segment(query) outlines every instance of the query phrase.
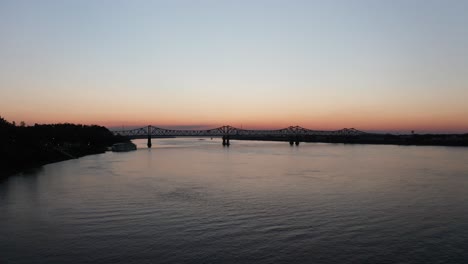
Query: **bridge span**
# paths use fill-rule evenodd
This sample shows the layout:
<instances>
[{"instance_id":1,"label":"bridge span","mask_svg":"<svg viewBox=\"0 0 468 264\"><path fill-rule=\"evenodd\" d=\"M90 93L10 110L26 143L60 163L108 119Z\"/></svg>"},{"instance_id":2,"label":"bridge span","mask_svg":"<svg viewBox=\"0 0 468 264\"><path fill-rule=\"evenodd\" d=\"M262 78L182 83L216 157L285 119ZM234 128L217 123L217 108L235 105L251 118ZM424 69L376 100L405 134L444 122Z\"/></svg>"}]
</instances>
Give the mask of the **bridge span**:
<instances>
[{"instance_id":1,"label":"bridge span","mask_svg":"<svg viewBox=\"0 0 468 264\"><path fill-rule=\"evenodd\" d=\"M125 136L131 138L148 138L148 147L152 146L151 139L153 137L195 137L199 136L208 137L222 137L223 141L223 146L229 146L231 137L241 138L244 137L258 137L265 136L283 138L288 141L292 146L294 143L299 146L299 142L306 136L357 136L367 134L367 133L351 128L346 128L339 130L328 131L307 129L299 126L290 126L286 128L274 130L257 130L241 129L227 125L211 129L199 130L190 130L168 129L161 128L149 125L149 126L134 129L115 131L111 131L115 135Z\"/></svg>"}]
</instances>

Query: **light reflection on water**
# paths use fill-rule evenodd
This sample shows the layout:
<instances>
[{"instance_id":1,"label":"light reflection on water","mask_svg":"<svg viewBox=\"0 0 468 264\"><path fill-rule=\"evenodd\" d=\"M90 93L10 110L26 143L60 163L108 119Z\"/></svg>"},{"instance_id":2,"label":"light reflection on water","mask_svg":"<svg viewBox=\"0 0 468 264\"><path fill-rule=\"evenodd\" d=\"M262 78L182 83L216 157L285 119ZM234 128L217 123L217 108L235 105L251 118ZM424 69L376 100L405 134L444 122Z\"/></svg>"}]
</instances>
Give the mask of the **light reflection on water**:
<instances>
[{"instance_id":1,"label":"light reflection on water","mask_svg":"<svg viewBox=\"0 0 468 264\"><path fill-rule=\"evenodd\" d=\"M468 148L387 146L302 143L298 148L282 142L231 141L231 147L222 147L219 139L182 138L178 139L153 139L153 149L146 149L146 140L136 140L139 149L133 152L100 154L48 165L28 174L14 176L0 182L0 263L288 263L466 263L468 258L468 163Z\"/></svg>"}]
</instances>

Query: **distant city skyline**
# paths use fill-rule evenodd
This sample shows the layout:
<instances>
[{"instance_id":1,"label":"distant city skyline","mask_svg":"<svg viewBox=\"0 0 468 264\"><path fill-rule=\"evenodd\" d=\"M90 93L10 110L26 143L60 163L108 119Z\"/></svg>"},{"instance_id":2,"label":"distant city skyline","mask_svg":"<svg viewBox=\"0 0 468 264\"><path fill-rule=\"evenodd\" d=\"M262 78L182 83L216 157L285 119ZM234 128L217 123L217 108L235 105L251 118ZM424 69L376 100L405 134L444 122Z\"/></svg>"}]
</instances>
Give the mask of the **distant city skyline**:
<instances>
[{"instance_id":1,"label":"distant city skyline","mask_svg":"<svg viewBox=\"0 0 468 264\"><path fill-rule=\"evenodd\" d=\"M153 125L168 128L206 128L227 125L254 129L279 128L295 125L318 130L335 130L352 127L364 131L459 133L468 133L468 15L468 1L403 0L389 1L165 1L42 1L0 0L0 116L15 123L77 123L102 125L113 128Z\"/></svg>"}]
</instances>

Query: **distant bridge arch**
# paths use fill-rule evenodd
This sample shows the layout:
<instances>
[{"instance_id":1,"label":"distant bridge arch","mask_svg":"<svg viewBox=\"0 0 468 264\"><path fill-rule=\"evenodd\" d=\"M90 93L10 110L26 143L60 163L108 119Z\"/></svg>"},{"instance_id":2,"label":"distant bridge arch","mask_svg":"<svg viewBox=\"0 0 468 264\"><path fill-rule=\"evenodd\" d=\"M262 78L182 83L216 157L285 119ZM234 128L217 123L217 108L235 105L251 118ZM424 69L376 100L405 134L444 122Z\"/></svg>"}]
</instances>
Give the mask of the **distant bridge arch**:
<instances>
[{"instance_id":1,"label":"distant bridge arch","mask_svg":"<svg viewBox=\"0 0 468 264\"><path fill-rule=\"evenodd\" d=\"M292 146L294 141L298 146L301 139L305 136L357 136L367 134L367 133L351 128L346 128L339 130L326 131L322 130L313 130L297 126L290 126L286 128L273 130L253 130L236 128L228 125L210 129L192 130L170 129L161 128L149 125L149 126L127 130L111 131L115 135L125 136L131 138L148 138L148 147L151 147L151 137L195 137L199 136L214 137L222 137L223 141L223 145L229 146L229 141L231 137L259 137L264 136L284 138L288 140Z\"/></svg>"},{"instance_id":2,"label":"distant bridge arch","mask_svg":"<svg viewBox=\"0 0 468 264\"><path fill-rule=\"evenodd\" d=\"M112 131L114 135L126 136L131 138L151 136L152 137L156 137L175 136L173 137L210 136L216 137L223 136L286 136L284 137L301 135L302 136L353 136L362 135L367 133L351 128L346 128L339 130L328 131L320 130L313 130L297 126L290 126L286 128L274 130L257 130L241 129L227 125L211 129L197 130L167 129L157 127L149 125L149 126L126 130Z\"/></svg>"}]
</instances>

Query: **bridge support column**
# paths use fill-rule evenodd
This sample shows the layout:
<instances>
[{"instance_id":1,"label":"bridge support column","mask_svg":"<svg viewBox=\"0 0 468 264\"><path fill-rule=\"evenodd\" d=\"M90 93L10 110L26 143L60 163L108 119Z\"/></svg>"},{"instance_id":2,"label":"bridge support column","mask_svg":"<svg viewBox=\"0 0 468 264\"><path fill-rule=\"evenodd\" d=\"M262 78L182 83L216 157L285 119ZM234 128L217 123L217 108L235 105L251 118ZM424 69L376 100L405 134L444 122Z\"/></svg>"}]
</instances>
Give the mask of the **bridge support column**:
<instances>
[{"instance_id":1,"label":"bridge support column","mask_svg":"<svg viewBox=\"0 0 468 264\"><path fill-rule=\"evenodd\" d=\"M152 147L151 136L151 126L148 126L148 136L147 147L150 148Z\"/></svg>"},{"instance_id":2,"label":"bridge support column","mask_svg":"<svg viewBox=\"0 0 468 264\"><path fill-rule=\"evenodd\" d=\"M148 135L147 147L150 148L152 147L152 144L151 137L152 136Z\"/></svg>"},{"instance_id":3,"label":"bridge support column","mask_svg":"<svg viewBox=\"0 0 468 264\"><path fill-rule=\"evenodd\" d=\"M224 146L229 146L230 144L230 139L228 135L224 135L226 136L222 136L222 141L223 139L222 144Z\"/></svg>"},{"instance_id":4,"label":"bridge support column","mask_svg":"<svg viewBox=\"0 0 468 264\"><path fill-rule=\"evenodd\" d=\"M299 136L290 136L289 138L289 142L290 146L293 146L295 144L297 146L299 146L300 142L300 140Z\"/></svg>"}]
</instances>

